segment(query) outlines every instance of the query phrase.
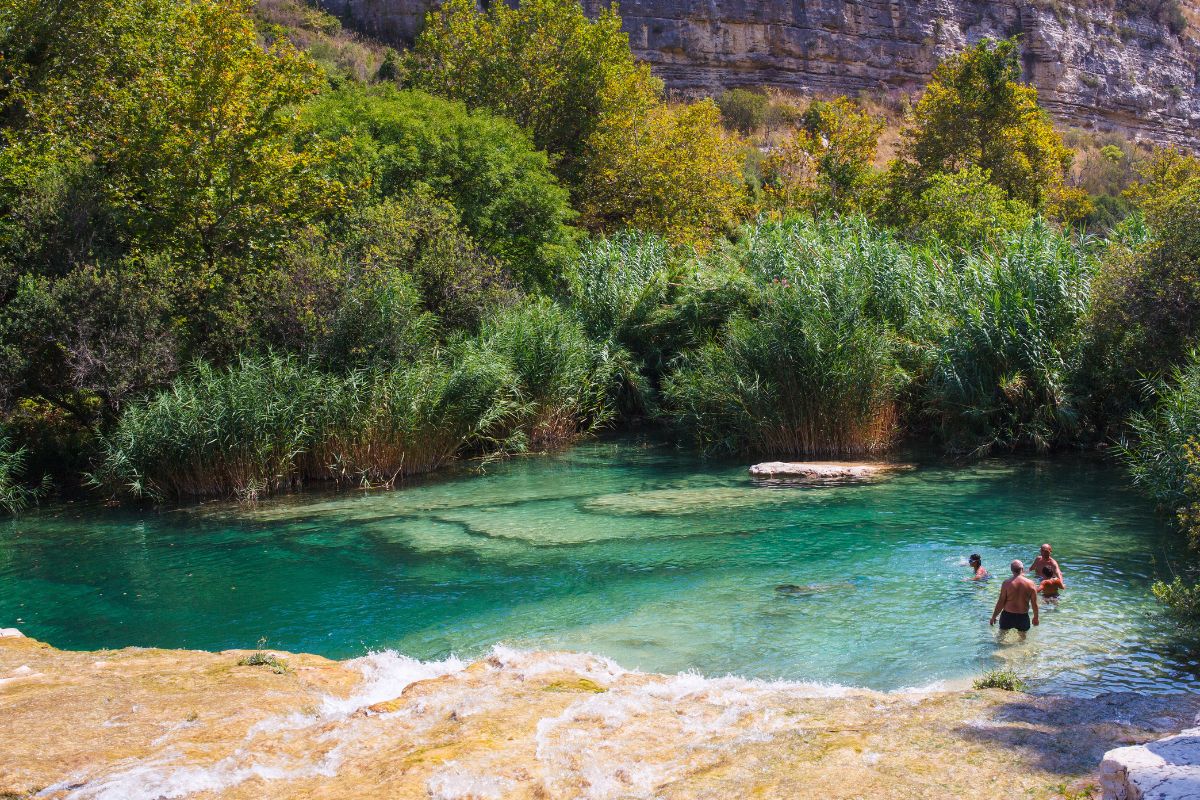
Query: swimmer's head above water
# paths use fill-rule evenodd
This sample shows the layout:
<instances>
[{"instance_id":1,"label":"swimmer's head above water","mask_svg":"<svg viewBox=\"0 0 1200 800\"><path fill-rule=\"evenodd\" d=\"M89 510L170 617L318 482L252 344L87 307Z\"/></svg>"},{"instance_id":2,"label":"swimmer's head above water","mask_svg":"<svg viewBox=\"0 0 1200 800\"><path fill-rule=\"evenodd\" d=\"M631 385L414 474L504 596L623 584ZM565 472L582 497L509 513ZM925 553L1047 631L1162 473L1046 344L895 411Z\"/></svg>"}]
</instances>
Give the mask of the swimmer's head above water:
<instances>
[{"instance_id":1,"label":"swimmer's head above water","mask_svg":"<svg viewBox=\"0 0 1200 800\"><path fill-rule=\"evenodd\" d=\"M1023 573L1025 568L1023 562L1018 559L1011 561L1010 568L1014 576L1018 576Z\"/></svg>"},{"instance_id":2,"label":"swimmer's head above water","mask_svg":"<svg viewBox=\"0 0 1200 800\"><path fill-rule=\"evenodd\" d=\"M978 554L971 554L968 559L968 564L972 567L978 569L981 565L981 556Z\"/></svg>"}]
</instances>

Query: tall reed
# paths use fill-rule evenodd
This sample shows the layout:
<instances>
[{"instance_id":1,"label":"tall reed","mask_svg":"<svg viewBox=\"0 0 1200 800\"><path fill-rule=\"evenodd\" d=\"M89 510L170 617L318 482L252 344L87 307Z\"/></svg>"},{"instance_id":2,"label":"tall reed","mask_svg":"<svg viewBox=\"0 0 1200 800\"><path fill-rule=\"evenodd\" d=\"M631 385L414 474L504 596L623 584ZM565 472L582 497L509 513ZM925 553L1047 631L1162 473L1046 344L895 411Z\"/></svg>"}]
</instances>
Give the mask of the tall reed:
<instances>
[{"instance_id":1,"label":"tall reed","mask_svg":"<svg viewBox=\"0 0 1200 800\"><path fill-rule=\"evenodd\" d=\"M1154 381L1145 387L1151 404L1146 411L1134 413L1128 420L1129 432L1118 448L1118 456L1127 468L1134 483L1163 506L1175 509L1186 500L1200 500L1200 480L1200 440L1200 353L1193 352L1184 365L1175 368L1167 378Z\"/></svg>"},{"instance_id":2,"label":"tall reed","mask_svg":"<svg viewBox=\"0 0 1200 800\"><path fill-rule=\"evenodd\" d=\"M617 396L626 384L639 381L633 360L621 346L612 341L602 342L590 338L576 316L547 299L543 298L496 311L484 320L478 337L465 345L461 358L495 363L508 371L514 403L510 413L491 429L495 438L504 441L506 447L520 450L554 448L607 425L615 416Z\"/></svg>"},{"instance_id":3,"label":"tall reed","mask_svg":"<svg viewBox=\"0 0 1200 800\"><path fill-rule=\"evenodd\" d=\"M7 431L0 427L0 508L10 514L16 514L37 502L46 491L49 485L49 477L43 478L40 484L30 485L27 481L26 471L28 451L25 447L15 446Z\"/></svg>"},{"instance_id":4,"label":"tall reed","mask_svg":"<svg viewBox=\"0 0 1200 800\"><path fill-rule=\"evenodd\" d=\"M156 499L231 496L250 499L315 481L383 485L439 467L506 416L515 403L507 370L471 357L453 364L435 356L390 370L367 369L341 374L326 373L293 357L271 355L243 359L223 370L202 363L174 382L170 389L127 408L115 428L102 440L102 461L93 476L93 483L137 496Z\"/></svg>"},{"instance_id":5,"label":"tall reed","mask_svg":"<svg viewBox=\"0 0 1200 800\"><path fill-rule=\"evenodd\" d=\"M994 448L1032 447L1042 451L1077 434L1081 422L1072 386L1080 371L1083 351L1082 320L1088 308L1091 282L1096 267L1091 240L1058 233L1039 219L1022 231L1003 237L997 249L974 252L945 269L949 288L944 299L947 324L931 348L934 364L927 386L927 407L942 438L953 450L986 452Z\"/></svg>"},{"instance_id":6,"label":"tall reed","mask_svg":"<svg viewBox=\"0 0 1200 800\"><path fill-rule=\"evenodd\" d=\"M823 220L798 216L778 222L763 221L744 230L735 256L759 287L756 300L734 315L713 341L683 355L665 385L669 418L705 450L753 452L776 455L857 455L886 449L897 433L899 395L908 379L900 360L902 339L896 331L919 327L926 314L930 288L922 280L929 265L917 261L905 246L859 219Z\"/></svg>"}]
</instances>

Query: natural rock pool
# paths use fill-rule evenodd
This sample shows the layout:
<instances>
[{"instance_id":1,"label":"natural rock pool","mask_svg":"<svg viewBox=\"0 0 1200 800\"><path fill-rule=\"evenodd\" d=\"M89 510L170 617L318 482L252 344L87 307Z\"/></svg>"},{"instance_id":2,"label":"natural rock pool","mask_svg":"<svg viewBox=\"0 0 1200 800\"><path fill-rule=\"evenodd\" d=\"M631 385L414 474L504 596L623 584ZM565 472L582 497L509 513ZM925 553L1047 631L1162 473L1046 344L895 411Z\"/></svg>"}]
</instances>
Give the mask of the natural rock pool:
<instances>
[{"instance_id":1,"label":"natural rock pool","mask_svg":"<svg viewBox=\"0 0 1200 800\"><path fill-rule=\"evenodd\" d=\"M341 658L388 647L421 659L479 655L497 641L523 648L585 650L609 656L628 668L816 681L888 689L964 679L999 665L1013 668L1039 690L1086 694L1118 690L1157 692L1200 689L1200 664L1180 641L1148 591L1183 555L1181 544L1112 468L1081 460L993 460L967 466L929 465L872 483L813 488L754 482L743 464L702 461L670 449L625 441L582 445L559 455L517 459L434 479L399 491L310 495L250 506L219 504L174 511L112 512L67 507L23 516L0 527L0 623L62 648L112 648L130 645L211 649L252 646L265 636L269 647ZM1069 588L1025 643L999 643L987 623L999 582L967 583L966 555L979 551L987 568L1000 577L1015 556L1030 562L1042 540L1053 543ZM803 587L790 593L775 591L780 583Z\"/></svg>"}]
</instances>

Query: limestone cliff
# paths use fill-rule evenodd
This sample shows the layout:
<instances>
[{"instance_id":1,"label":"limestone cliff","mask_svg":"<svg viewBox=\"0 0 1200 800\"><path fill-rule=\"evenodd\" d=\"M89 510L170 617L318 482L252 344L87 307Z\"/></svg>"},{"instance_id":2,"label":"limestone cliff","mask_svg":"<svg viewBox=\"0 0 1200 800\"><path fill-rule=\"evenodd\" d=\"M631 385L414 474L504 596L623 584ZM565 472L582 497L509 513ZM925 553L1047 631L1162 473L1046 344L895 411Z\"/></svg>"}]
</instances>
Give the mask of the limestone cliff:
<instances>
[{"instance_id":1,"label":"limestone cliff","mask_svg":"<svg viewBox=\"0 0 1200 800\"><path fill-rule=\"evenodd\" d=\"M1039 88L1043 102L1058 119L1069 125L1119 131L1152 141L1196 148L1200 133L1200 39L1195 22L1200 16L1197 0L1183 0L1182 17L1168 13L1173 0L1035 0L796 0L764 2L749 0L627 0L619 5L636 54L650 62L671 89L687 94L713 93L735 86L772 86L807 92L854 94L861 92L911 92L920 88L939 59L980 38L1024 35L1026 76ZM323 7L353 27L399 45L412 39L433 0L320 0ZM583 0L592 11L608 0Z\"/></svg>"}]
</instances>

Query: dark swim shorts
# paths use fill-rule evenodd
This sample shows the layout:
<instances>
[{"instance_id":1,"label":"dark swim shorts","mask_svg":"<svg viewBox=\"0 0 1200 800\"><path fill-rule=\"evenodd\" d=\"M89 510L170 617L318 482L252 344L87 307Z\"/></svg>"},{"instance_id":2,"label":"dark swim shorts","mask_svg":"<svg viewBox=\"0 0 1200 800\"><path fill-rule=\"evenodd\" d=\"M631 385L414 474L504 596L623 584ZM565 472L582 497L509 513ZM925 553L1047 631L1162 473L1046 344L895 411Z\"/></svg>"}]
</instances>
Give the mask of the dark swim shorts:
<instances>
[{"instance_id":1,"label":"dark swim shorts","mask_svg":"<svg viewBox=\"0 0 1200 800\"><path fill-rule=\"evenodd\" d=\"M1016 629L1023 632L1029 631L1031 626L1029 613L1020 614L1011 612L1005 610L1000 613L999 624L1000 630Z\"/></svg>"}]
</instances>

